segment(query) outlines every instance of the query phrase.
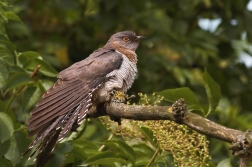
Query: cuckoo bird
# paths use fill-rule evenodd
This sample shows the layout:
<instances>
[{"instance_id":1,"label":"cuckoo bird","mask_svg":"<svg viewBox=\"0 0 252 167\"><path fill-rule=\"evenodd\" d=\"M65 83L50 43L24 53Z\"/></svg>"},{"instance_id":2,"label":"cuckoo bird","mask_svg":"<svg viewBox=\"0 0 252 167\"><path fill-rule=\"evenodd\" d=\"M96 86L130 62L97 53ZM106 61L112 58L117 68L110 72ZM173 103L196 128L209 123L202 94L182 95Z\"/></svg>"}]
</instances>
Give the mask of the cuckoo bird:
<instances>
[{"instance_id":1,"label":"cuckoo bird","mask_svg":"<svg viewBox=\"0 0 252 167\"><path fill-rule=\"evenodd\" d=\"M102 103L107 104L111 91L119 91L125 93L131 86L135 78L137 71L137 56L135 52L138 47L140 39L145 38L142 36L137 36L135 32L131 31L124 31L113 34L103 48L96 50L85 59L72 65L59 73L57 81L50 89L46 91L31 112L31 116L27 121L29 133L29 137L36 135L34 140L23 154L24 155L35 146L37 147L30 156L31 157L37 153L37 157L42 152L49 147L49 153L53 150L57 142L63 139L74 126L82 123L91 107Z\"/></svg>"}]
</instances>

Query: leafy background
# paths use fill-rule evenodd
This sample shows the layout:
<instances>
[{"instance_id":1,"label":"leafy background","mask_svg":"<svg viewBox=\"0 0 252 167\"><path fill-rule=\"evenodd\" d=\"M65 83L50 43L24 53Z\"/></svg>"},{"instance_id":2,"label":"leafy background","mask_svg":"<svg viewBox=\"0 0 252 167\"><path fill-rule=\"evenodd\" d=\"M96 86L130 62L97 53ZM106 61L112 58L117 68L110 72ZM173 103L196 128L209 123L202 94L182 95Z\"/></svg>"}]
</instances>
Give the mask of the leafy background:
<instances>
[{"instance_id":1,"label":"leafy background","mask_svg":"<svg viewBox=\"0 0 252 167\"><path fill-rule=\"evenodd\" d=\"M1 91L0 100L0 166L34 166L34 161L27 161L27 156L21 159L20 155L27 147L32 140L26 138L27 134L25 121L29 118L29 113L44 92L53 84L59 71L86 57L96 49L103 46L113 33L124 30L132 30L148 38L141 43L137 52L139 61L138 66L139 73L136 80L128 93L138 95L132 102L144 105L166 105L184 96L190 110L221 124L235 129L244 130L252 128L251 103L252 99L251 72L252 38L252 14L249 0L196 0L192 1L184 0L140 0L136 1L130 0L117 1L113 0L47 0L0 0L0 87ZM200 166L238 166L238 160L232 156L227 147L229 144L221 141L203 136L184 127L170 122L125 122L124 127L120 128L106 118L88 120L80 128L78 134L73 134L58 145L48 166L73 166L89 164L95 166L120 166L124 165L133 166L192 166L196 164ZM163 101L160 96L152 95L153 91L165 97ZM41 66L34 76L32 72L39 66ZM189 144L193 141L201 141L197 144Z\"/></svg>"}]
</instances>

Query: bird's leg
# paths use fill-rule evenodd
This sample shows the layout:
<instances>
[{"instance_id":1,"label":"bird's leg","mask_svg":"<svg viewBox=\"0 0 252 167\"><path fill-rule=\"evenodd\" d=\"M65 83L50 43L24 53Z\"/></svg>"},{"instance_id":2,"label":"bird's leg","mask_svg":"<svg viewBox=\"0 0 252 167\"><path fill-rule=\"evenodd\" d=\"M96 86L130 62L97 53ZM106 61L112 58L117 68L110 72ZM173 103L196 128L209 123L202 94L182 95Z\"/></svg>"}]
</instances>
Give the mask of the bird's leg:
<instances>
[{"instance_id":1,"label":"bird's leg","mask_svg":"<svg viewBox=\"0 0 252 167\"><path fill-rule=\"evenodd\" d=\"M112 90L109 94L107 98L105 99L107 99L107 103L104 104L106 105L112 102L119 103L125 103L125 104L131 99L136 96L133 96L135 95L129 96L120 91ZM110 119L118 123L118 125L121 125L121 118L116 117L114 116L110 116Z\"/></svg>"},{"instance_id":2,"label":"bird's leg","mask_svg":"<svg viewBox=\"0 0 252 167\"><path fill-rule=\"evenodd\" d=\"M117 91L112 92L114 93L111 100L112 102L121 103L126 103L127 101L126 96L123 92Z\"/></svg>"},{"instance_id":3,"label":"bird's leg","mask_svg":"<svg viewBox=\"0 0 252 167\"><path fill-rule=\"evenodd\" d=\"M112 90L109 94L107 98L109 102L124 103L126 104L128 101L135 97L134 95L129 96L120 91Z\"/></svg>"}]
</instances>

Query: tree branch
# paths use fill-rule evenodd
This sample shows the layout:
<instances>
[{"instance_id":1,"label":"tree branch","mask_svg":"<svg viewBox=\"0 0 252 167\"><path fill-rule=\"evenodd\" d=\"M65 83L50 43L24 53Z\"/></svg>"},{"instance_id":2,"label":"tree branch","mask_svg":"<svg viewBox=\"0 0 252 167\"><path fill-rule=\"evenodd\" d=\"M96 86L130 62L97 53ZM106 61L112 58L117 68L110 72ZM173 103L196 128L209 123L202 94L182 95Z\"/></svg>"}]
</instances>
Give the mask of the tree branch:
<instances>
[{"instance_id":1,"label":"tree branch","mask_svg":"<svg viewBox=\"0 0 252 167\"><path fill-rule=\"evenodd\" d=\"M180 99L171 106L149 106L131 105L127 105L123 103L112 102L106 105L101 105L91 109L86 117L97 117L107 115L109 115L111 119L117 121L119 124L121 118L137 120L169 120L174 121L178 123L183 124L200 133L208 136L222 140L233 144L229 148L232 152L234 156L240 157L240 167L248 167L249 163L252 159L252 131L248 130L247 132L244 132L226 127L209 120L194 113L188 112L187 107L184 103L183 99Z\"/></svg>"},{"instance_id":2,"label":"tree branch","mask_svg":"<svg viewBox=\"0 0 252 167\"><path fill-rule=\"evenodd\" d=\"M128 105L121 103L117 103L113 102L106 106L107 107L101 106L92 109L88 116L89 117L97 117L107 115L111 117L117 118L121 118L137 120L169 120L177 122L186 125L192 129L200 133L228 142L235 142L238 135L243 135L246 133L241 131L229 128L216 123L209 120L196 114L189 112L186 115L184 119L177 120L173 115L171 106L146 106L132 105Z\"/></svg>"}]
</instances>

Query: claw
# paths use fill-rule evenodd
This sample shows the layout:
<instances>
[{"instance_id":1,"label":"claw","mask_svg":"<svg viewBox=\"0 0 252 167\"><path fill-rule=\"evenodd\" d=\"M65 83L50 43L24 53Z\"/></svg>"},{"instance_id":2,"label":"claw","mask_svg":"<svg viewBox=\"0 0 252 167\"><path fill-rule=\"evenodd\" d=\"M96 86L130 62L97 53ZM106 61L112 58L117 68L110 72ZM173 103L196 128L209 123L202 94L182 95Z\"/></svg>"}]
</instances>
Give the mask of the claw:
<instances>
[{"instance_id":1,"label":"claw","mask_svg":"<svg viewBox=\"0 0 252 167\"><path fill-rule=\"evenodd\" d=\"M126 97L126 102L130 101L131 99L135 98L135 95L131 95Z\"/></svg>"}]
</instances>

